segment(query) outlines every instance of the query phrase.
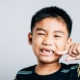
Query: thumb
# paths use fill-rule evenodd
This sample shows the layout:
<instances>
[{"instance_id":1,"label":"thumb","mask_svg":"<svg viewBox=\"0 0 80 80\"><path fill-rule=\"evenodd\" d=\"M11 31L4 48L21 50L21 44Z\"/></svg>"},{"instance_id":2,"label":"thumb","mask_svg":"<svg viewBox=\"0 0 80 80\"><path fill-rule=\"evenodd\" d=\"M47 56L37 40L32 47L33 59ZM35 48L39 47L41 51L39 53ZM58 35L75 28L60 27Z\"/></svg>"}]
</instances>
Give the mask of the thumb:
<instances>
[{"instance_id":1,"label":"thumb","mask_svg":"<svg viewBox=\"0 0 80 80\"><path fill-rule=\"evenodd\" d=\"M65 60L67 61L71 61L77 59L74 57L68 56L68 58L67 56Z\"/></svg>"},{"instance_id":2,"label":"thumb","mask_svg":"<svg viewBox=\"0 0 80 80\"><path fill-rule=\"evenodd\" d=\"M58 51L54 52L59 55L64 55L68 53L68 49L65 50L60 52Z\"/></svg>"}]
</instances>

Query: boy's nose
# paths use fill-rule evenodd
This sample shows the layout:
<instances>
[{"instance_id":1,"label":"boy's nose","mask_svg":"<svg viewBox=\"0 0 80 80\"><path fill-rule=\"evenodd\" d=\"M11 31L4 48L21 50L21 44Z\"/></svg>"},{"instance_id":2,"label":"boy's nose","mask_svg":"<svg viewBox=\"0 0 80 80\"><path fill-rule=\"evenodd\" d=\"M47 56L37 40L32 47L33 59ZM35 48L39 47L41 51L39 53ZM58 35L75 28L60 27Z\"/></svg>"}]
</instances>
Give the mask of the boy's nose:
<instances>
[{"instance_id":1,"label":"boy's nose","mask_svg":"<svg viewBox=\"0 0 80 80\"><path fill-rule=\"evenodd\" d=\"M52 38L48 38L50 37L46 38L45 38L42 43L44 45L48 46L52 46L53 44Z\"/></svg>"}]
</instances>

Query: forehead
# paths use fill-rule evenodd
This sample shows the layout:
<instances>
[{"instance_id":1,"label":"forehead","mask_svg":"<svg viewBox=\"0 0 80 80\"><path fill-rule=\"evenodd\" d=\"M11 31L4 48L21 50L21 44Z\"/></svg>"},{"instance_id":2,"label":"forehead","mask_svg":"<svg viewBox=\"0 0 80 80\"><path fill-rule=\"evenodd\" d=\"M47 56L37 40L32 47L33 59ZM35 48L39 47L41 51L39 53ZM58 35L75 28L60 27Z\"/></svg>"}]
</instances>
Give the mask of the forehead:
<instances>
[{"instance_id":1,"label":"forehead","mask_svg":"<svg viewBox=\"0 0 80 80\"><path fill-rule=\"evenodd\" d=\"M67 32L68 33L67 29L66 24L65 22L59 19L55 18L46 18L42 20L37 23L36 24L33 30L33 31L37 29L35 28L40 28L44 29L49 32L50 30L50 32L54 32L56 30L62 30L63 32Z\"/></svg>"}]
</instances>

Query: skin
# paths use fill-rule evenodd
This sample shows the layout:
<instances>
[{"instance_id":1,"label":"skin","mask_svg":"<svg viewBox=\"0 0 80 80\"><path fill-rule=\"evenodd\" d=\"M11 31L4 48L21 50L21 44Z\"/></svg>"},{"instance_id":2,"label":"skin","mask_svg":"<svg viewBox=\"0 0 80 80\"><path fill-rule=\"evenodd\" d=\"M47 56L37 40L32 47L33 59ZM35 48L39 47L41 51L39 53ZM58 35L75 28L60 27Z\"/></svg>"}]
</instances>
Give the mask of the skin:
<instances>
[{"instance_id":1,"label":"skin","mask_svg":"<svg viewBox=\"0 0 80 80\"><path fill-rule=\"evenodd\" d=\"M60 52L63 52L63 50L66 54L68 51L73 58L74 53L73 56L71 52L73 48L70 46L74 46L70 43L72 43L72 39L70 38L68 38L68 33L65 22L59 20L55 18L46 18L42 20L37 23L36 24L31 35L31 33L28 34L28 41L31 46L32 44L33 51L37 58L38 62L37 66L35 67L35 71L37 74L44 75L50 74L55 72L59 70L61 66L59 62L59 60L63 54ZM49 54L49 51L47 54L46 50L51 51L51 54ZM78 43L77 45L79 45Z\"/></svg>"},{"instance_id":2,"label":"skin","mask_svg":"<svg viewBox=\"0 0 80 80\"><path fill-rule=\"evenodd\" d=\"M68 54L70 55L64 59L67 61L76 60L80 60L80 43L74 43L70 45L72 46L68 47L70 48L61 52L57 51L56 53L59 55L63 55Z\"/></svg>"}]
</instances>

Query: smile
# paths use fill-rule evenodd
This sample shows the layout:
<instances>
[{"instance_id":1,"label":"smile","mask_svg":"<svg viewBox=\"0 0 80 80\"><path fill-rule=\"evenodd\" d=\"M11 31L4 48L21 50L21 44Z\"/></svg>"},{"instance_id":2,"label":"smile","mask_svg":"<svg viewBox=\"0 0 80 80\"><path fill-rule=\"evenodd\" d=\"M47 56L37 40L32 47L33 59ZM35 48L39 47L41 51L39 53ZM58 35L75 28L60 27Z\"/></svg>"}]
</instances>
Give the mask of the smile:
<instances>
[{"instance_id":1,"label":"smile","mask_svg":"<svg viewBox=\"0 0 80 80\"><path fill-rule=\"evenodd\" d=\"M51 50L46 49L42 49L41 50L40 49L41 55L45 55L48 56L53 54L54 52Z\"/></svg>"}]
</instances>

